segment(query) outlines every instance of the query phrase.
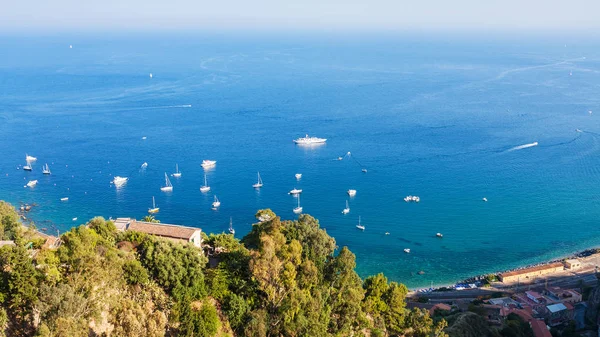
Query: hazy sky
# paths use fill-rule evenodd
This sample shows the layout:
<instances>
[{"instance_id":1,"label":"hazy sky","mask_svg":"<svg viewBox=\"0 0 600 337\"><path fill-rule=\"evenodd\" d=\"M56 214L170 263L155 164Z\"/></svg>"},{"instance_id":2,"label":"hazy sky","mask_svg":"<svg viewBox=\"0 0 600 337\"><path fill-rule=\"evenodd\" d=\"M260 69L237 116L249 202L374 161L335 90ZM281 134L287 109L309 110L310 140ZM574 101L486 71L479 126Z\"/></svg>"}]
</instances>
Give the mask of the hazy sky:
<instances>
[{"instance_id":1,"label":"hazy sky","mask_svg":"<svg viewBox=\"0 0 600 337\"><path fill-rule=\"evenodd\" d=\"M192 0L0 0L0 31L39 30L58 30L151 29L324 29L341 30L450 29L463 30L467 29L504 30L524 29L537 31L544 30L600 30L600 0L374 0Z\"/></svg>"}]
</instances>

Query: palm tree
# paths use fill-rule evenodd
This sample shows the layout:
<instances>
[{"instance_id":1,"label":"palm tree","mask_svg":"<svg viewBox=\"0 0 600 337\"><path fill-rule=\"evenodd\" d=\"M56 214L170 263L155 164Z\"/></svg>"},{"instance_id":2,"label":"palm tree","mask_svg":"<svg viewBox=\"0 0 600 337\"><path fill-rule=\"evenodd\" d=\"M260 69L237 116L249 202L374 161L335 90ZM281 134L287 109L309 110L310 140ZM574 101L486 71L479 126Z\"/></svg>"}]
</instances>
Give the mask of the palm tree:
<instances>
[{"instance_id":1,"label":"palm tree","mask_svg":"<svg viewBox=\"0 0 600 337\"><path fill-rule=\"evenodd\" d=\"M142 220L142 221L147 222L156 223L160 223L160 220L156 219L154 216L150 215L146 215Z\"/></svg>"}]
</instances>

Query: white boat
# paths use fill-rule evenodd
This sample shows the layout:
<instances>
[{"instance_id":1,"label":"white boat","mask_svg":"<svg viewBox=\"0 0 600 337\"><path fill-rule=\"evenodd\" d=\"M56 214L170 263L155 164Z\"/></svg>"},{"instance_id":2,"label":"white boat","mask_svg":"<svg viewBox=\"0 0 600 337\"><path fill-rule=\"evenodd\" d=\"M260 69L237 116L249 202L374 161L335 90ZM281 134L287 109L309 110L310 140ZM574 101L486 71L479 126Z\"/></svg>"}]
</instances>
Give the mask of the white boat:
<instances>
[{"instance_id":1,"label":"white boat","mask_svg":"<svg viewBox=\"0 0 600 337\"><path fill-rule=\"evenodd\" d=\"M29 181L26 185L28 187L32 188L36 186L38 182L38 180L31 180L33 181Z\"/></svg>"},{"instance_id":2,"label":"white boat","mask_svg":"<svg viewBox=\"0 0 600 337\"><path fill-rule=\"evenodd\" d=\"M261 179L259 171L257 174L258 178L257 183L252 185L253 188L261 188L263 185L262 179Z\"/></svg>"},{"instance_id":3,"label":"white boat","mask_svg":"<svg viewBox=\"0 0 600 337\"><path fill-rule=\"evenodd\" d=\"M126 177L115 176L113 179L112 183L117 187L120 187L124 185L128 180L128 178Z\"/></svg>"},{"instance_id":4,"label":"white boat","mask_svg":"<svg viewBox=\"0 0 600 337\"><path fill-rule=\"evenodd\" d=\"M409 254L411 250L409 248L405 248L403 251L408 254L408 252Z\"/></svg>"},{"instance_id":5,"label":"white boat","mask_svg":"<svg viewBox=\"0 0 600 337\"><path fill-rule=\"evenodd\" d=\"M221 203L218 199L216 195L214 196L214 200L212 204L213 209L215 209L219 207L220 207Z\"/></svg>"},{"instance_id":6,"label":"white boat","mask_svg":"<svg viewBox=\"0 0 600 337\"><path fill-rule=\"evenodd\" d=\"M437 234L436 232L436 237L442 238L443 236L444 235L438 232Z\"/></svg>"},{"instance_id":7,"label":"white boat","mask_svg":"<svg viewBox=\"0 0 600 337\"><path fill-rule=\"evenodd\" d=\"M385 232L385 235L390 235L390 232Z\"/></svg>"},{"instance_id":8,"label":"white boat","mask_svg":"<svg viewBox=\"0 0 600 337\"><path fill-rule=\"evenodd\" d=\"M51 173L51 172L47 163L46 162L45 166L43 166L42 170L43 174L48 175L52 174Z\"/></svg>"},{"instance_id":9,"label":"white boat","mask_svg":"<svg viewBox=\"0 0 600 337\"><path fill-rule=\"evenodd\" d=\"M72 221L77 221L78 219L79 218L76 217L72 218Z\"/></svg>"},{"instance_id":10,"label":"white boat","mask_svg":"<svg viewBox=\"0 0 600 337\"><path fill-rule=\"evenodd\" d=\"M230 234L234 235L235 234L235 230L232 225L232 217L230 217L230 221L229 228L228 230Z\"/></svg>"},{"instance_id":11,"label":"white boat","mask_svg":"<svg viewBox=\"0 0 600 337\"><path fill-rule=\"evenodd\" d=\"M364 231L365 230L365 226L361 224L361 218L359 215L359 221L357 225L356 224L356 228Z\"/></svg>"},{"instance_id":12,"label":"white boat","mask_svg":"<svg viewBox=\"0 0 600 337\"><path fill-rule=\"evenodd\" d=\"M32 171L32 166L29 161L28 161L26 165L24 167L23 165L23 170L28 171Z\"/></svg>"},{"instance_id":13,"label":"white boat","mask_svg":"<svg viewBox=\"0 0 600 337\"><path fill-rule=\"evenodd\" d=\"M356 195L357 191L353 189L349 189L347 192L347 193L350 197L354 197Z\"/></svg>"},{"instance_id":14,"label":"white boat","mask_svg":"<svg viewBox=\"0 0 600 337\"><path fill-rule=\"evenodd\" d=\"M489 201L488 200L485 196L482 200L485 202Z\"/></svg>"},{"instance_id":15,"label":"white boat","mask_svg":"<svg viewBox=\"0 0 600 337\"><path fill-rule=\"evenodd\" d=\"M182 177L180 176L182 175L178 168L178 164L176 164L176 172L171 175L176 178Z\"/></svg>"},{"instance_id":16,"label":"white boat","mask_svg":"<svg viewBox=\"0 0 600 337\"><path fill-rule=\"evenodd\" d=\"M296 179L299 180L302 178L302 174L298 173L296 173L295 176Z\"/></svg>"},{"instance_id":17,"label":"white boat","mask_svg":"<svg viewBox=\"0 0 600 337\"><path fill-rule=\"evenodd\" d=\"M141 166L140 168L142 169L146 169L148 167L148 163L146 162L144 162Z\"/></svg>"},{"instance_id":18,"label":"white boat","mask_svg":"<svg viewBox=\"0 0 600 337\"><path fill-rule=\"evenodd\" d=\"M342 213L344 214L348 214L350 211L348 200L346 200L346 208L343 209Z\"/></svg>"},{"instance_id":19,"label":"white boat","mask_svg":"<svg viewBox=\"0 0 600 337\"><path fill-rule=\"evenodd\" d=\"M301 145L321 144L326 142L328 140L327 139L315 137L309 137L307 133L304 138L303 137L293 140L294 143Z\"/></svg>"},{"instance_id":20,"label":"white boat","mask_svg":"<svg viewBox=\"0 0 600 337\"><path fill-rule=\"evenodd\" d=\"M161 187L161 191L166 192L168 192L173 191L173 187L166 173L166 172L164 173L165 179L165 186Z\"/></svg>"},{"instance_id":21,"label":"white boat","mask_svg":"<svg viewBox=\"0 0 600 337\"><path fill-rule=\"evenodd\" d=\"M420 202L420 197L416 196L409 195L404 198L404 201L408 203L411 202L416 202L416 203Z\"/></svg>"},{"instance_id":22,"label":"white boat","mask_svg":"<svg viewBox=\"0 0 600 337\"><path fill-rule=\"evenodd\" d=\"M63 201L67 201L70 199L68 197L64 197L59 200Z\"/></svg>"},{"instance_id":23,"label":"white boat","mask_svg":"<svg viewBox=\"0 0 600 337\"><path fill-rule=\"evenodd\" d=\"M295 188L288 193L292 195L297 195L301 193L302 193L302 189L297 189Z\"/></svg>"},{"instance_id":24,"label":"white boat","mask_svg":"<svg viewBox=\"0 0 600 337\"><path fill-rule=\"evenodd\" d=\"M159 208L157 206L156 208L155 199L153 195L152 200L152 208L150 208L148 209L148 213L153 214L157 213L159 212Z\"/></svg>"},{"instance_id":25,"label":"white boat","mask_svg":"<svg viewBox=\"0 0 600 337\"><path fill-rule=\"evenodd\" d=\"M367 173L367 169L365 168L363 168L362 171L363 173Z\"/></svg>"},{"instance_id":26,"label":"white boat","mask_svg":"<svg viewBox=\"0 0 600 337\"><path fill-rule=\"evenodd\" d=\"M580 132L578 133L584 132L580 129L576 129L576 132Z\"/></svg>"},{"instance_id":27,"label":"white boat","mask_svg":"<svg viewBox=\"0 0 600 337\"><path fill-rule=\"evenodd\" d=\"M203 161L201 165L204 169L211 168L215 166L216 165L216 161L212 160L203 160Z\"/></svg>"},{"instance_id":28,"label":"white boat","mask_svg":"<svg viewBox=\"0 0 600 337\"><path fill-rule=\"evenodd\" d=\"M293 212L296 214L301 214L303 210L303 209L300 205L300 195L298 195L297 202L297 208L296 206L293 210Z\"/></svg>"},{"instance_id":29,"label":"white boat","mask_svg":"<svg viewBox=\"0 0 600 337\"><path fill-rule=\"evenodd\" d=\"M37 158L33 156L27 155L26 153L26 161L29 162L37 161Z\"/></svg>"},{"instance_id":30,"label":"white boat","mask_svg":"<svg viewBox=\"0 0 600 337\"><path fill-rule=\"evenodd\" d=\"M151 72L149 75L150 78L153 78L153 74Z\"/></svg>"},{"instance_id":31,"label":"white boat","mask_svg":"<svg viewBox=\"0 0 600 337\"><path fill-rule=\"evenodd\" d=\"M148 137L144 136L143 135L142 140L146 140L147 138Z\"/></svg>"},{"instance_id":32,"label":"white boat","mask_svg":"<svg viewBox=\"0 0 600 337\"><path fill-rule=\"evenodd\" d=\"M204 185L200 187L200 191L204 193L210 191L210 186L208 186L207 182L207 178L205 173L204 178Z\"/></svg>"}]
</instances>

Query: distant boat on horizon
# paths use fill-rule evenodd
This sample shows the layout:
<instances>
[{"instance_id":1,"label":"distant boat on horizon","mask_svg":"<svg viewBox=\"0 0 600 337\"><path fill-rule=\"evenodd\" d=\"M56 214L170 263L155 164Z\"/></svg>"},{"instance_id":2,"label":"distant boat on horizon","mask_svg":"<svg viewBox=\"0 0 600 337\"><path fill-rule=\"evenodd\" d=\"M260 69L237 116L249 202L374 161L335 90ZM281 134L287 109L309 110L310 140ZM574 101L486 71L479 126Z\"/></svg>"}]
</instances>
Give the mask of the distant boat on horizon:
<instances>
[{"instance_id":1,"label":"distant boat on horizon","mask_svg":"<svg viewBox=\"0 0 600 337\"><path fill-rule=\"evenodd\" d=\"M296 173L295 176L296 179L299 180L302 178L302 174L300 173Z\"/></svg>"},{"instance_id":2,"label":"distant boat on horizon","mask_svg":"<svg viewBox=\"0 0 600 337\"><path fill-rule=\"evenodd\" d=\"M348 214L350 211L348 200L346 200L346 206L343 210L342 213L344 214Z\"/></svg>"},{"instance_id":3,"label":"distant boat on horizon","mask_svg":"<svg viewBox=\"0 0 600 337\"><path fill-rule=\"evenodd\" d=\"M118 188L124 185L128 180L128 178L126 177L115 176L113 179L112 183Z\"/></svg>"},{"instance_id":4,"label":"distant boat on horizon","mask_svg":"<svg viewBox=\"0 0 600 337\"><path fill-rule=\"evenodd\" d=\"M217 161L211 160L203 160L203 161L201 165L204 169L214 168L213 167L217 165L216 164Z\"/></svg>"},{"instance_id":5,"label":"distant boat on horizon","mask_svg":"<svg viewBox=\"0 0 600 337\"><path fill-rule=\"evenodd\" d=\"M215 210L220 207L221 203L215 194L214 199L214 200L212 204L213 209Z\"/></svg>"},{"instance_id":6,"label":"distant boat on horizon","mask_svg":"<svg viewBox=\"0 0 600 337\"><path fill-rule=\"evenodd\" d=\"M363 231L365 230L365 226L361 224L361 216L359 216L359 220L357 226L356 224L356 228Z\"/></svg>"},{"instance_id":7,"label":"distant boat on horizon","mask_svg":"<svg viewBox=\"0 0 600 337\"><path fill-rule=\"evenodd\" d=\"M300 206L300 196L298 193L297 198L297 207L294 208L293 211L295 214L299 214L302 213L303 209L304 208Z\"/></svg>"},{"instance_id":8,"label":"distant boat on horizon","mask_svg":"<svg viewBox=\"0 0 600 337\"><path fill-rule=\"evenodd\" d=\"M235 235L235 230L232 225L232 217L230 217L230 221L229 228L228 230L230 234Z\"/></svg>"},{"instance_id":9,"label":"distant boat on horizon","mask_svg":"<svg viewBox=\"0 0 600 337\"><path fill-rule=\"evenodd\" d=\"M295 188L289 192L288 193L288 194L295 195L300 195L298 194L302 193L302 189L299 189Z\"/></svg>"}]
</instances>

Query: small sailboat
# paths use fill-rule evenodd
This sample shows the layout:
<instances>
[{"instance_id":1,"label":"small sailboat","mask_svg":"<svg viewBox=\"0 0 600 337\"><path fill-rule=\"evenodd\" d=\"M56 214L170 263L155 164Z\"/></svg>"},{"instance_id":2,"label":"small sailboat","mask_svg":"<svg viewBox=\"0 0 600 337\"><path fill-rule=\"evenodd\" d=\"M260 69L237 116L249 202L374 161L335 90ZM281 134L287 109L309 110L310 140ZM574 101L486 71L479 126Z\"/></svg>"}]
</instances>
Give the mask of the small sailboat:
<instances>
[{"instance_id":1,"label":"small sailboat","mask_svg":"<svg viewBox=\"0 0 600 337\"><path fill-rule=\"evenodd\" d=\"M212 160L203 160L202 164L200 165L205 169L206 169L214 167L216 165L216 161Z\"/></svg>"},{"instance_id":2,"label":"small sailboat","mask_svg":"<svg viewBox=\"0 0 600 337\"><path fill-rule=\"evenodd\" d=\"M356 226L357 229L365 231L363 230L365 230L365 226L361 224L361 218L359 215L359 221L357 225Z\"/></svg>"},{"instance_id":3,"label":"small sailboat","mask_svg":"<svg viewBox=\"0 0 600 337\"><path fill-rule=\"evenodd\" d=\"M298 195L297 202L297 207L294 208L293 211L295 214L299 214L302 213L303 209L300 205L300 195Z\"/></svg>"},{"instance_id":4,"label":"small sailboat","mask_svg":"<svg viewBox=\"0 0 600 337\"><path fill-rule=\"evenodd\" d=\"M173 191L173 187L166 173L166 172L164 173L165 179L165 186L161 187L161 191L166 192L168 192Z\"/></svg>"},{"instance_id":5,"label":"small sailboat","mask_svg":"<svg viewBox=\"0 0 600 337\"><path fill-rule=\"evenodd\" d=\"M292 195L300 195L298 194L302 193L302 189L299 189L295 188L289 192L288 193Z\"/></svg>"},{"instance_id":6,"label":"small sailboat","mask_svg":"<svg viewBox=\"0 0 600 337\"><path fill-rule=\"evenodd\" d=\"M157 206L156 208L155 199L153 195L152 200L152 208L149 208L148 211L149 214L154 214L159 212L159 208Z\"/></svg>"},{"instance_id":7,"label":"small sailboat","mask_svg":"<svg viewBox=\"0 0 600 337\"><path fill-rule=\"evenodd\" d=\"M28 187L32 188L36 186L38 182L38 180L31 180L33 181L29 181L26 185L26 187Z\"/></svg>"},{"instance_id":8,"label":"small sailboat","mask_svg":"<svg viewBox=\"0 0 600 337\"><path fill-rule=\"evenodd\" d=\"M230 221L229 228L228 230L230 234L234 235L235 234L235 230L232 225L232 217L230 217Z\"/></svg>"},{"instance_id":9,"label":"small sailboat","mask_svg":"<svg viewBox=\"0 0 600 337\"><path fill-rule=\"evenodd\" d=\"M356 195L357 191L353 189L349 189L347 192L347 193L350 197L354 197Z\"/></svg>"},{"instance_id":10,"label":"small sailboat","mask_svg":"<svg viewBox=\"0 0 600 337\"><path fill-rule=\"evenodd\" d=\"M200 187L200 191L204 193L208 192L209 190L210 192L210 186L208 186L207 182L207 178L205 173L204 178L204 185Z\"/></svg>"},{"instance_id":11,"label":"small sailboat","mask_svg":"<svg viewBox=\"0 0 600 337\"><path fill-rule=\"evenodd\" d=\"M220 207L221 203L218 199L216 195L214 196L214 200L212 204L213 209L218 209L216 208Z\"/></svg>"},{"instance_id":12,"label":"small sailboat","mask_svg":"<svg viewBox=\"0 0 600 337\"><path fill-rule=\"evenodd\" d=\"M350 211L348 200L346 200L346 208L343 209L342 213L344 214L348 214Z\"/></svg>"},{"instance_id":13,"label":"small sailboat","mask_svg":"<svg viewBox=\"0 0 600 337\"><path fill-rule=\"evenodd\" d=\"M296 179L299 180L302 178L302 174L300 173L296 173L295 176Z\"/></svg>"},{"instance_id":14,"label":"small sailboat","mask_svg":"<svg viewBox=\"0 0 600 337\"><path fill-rule=\"evenodd\" d=\"M408 254L409 254L411 250L408 248L406 248L402 250L404 251L404 252Z\"/></svg>"},{"instance_id":15,"label":"small sailboat","mask_svg":"<svg viewBox=\"0 0 600 337\"><path fill-rule=\"evenodd\" d=\"M44 175L50 175L51 173L51 172L47 163L43 167L42 171Z\"/></svg>"},{"instance_id":16,"label":"small sailboat","mask_svg":"<svg viewBox=\"0 0 600 337\"><path fill-rule=\"evenodd\" d=\"M258 171L257 174L258 178L257 183L252 185L254 189L255 188L261 188L263 185L262 178L261 180L260 174Z\"/></svg>"},{"instance_id":17,"label":"small sailboat","mask_svg":"<svg viewBox=\"0 0 600 337\"><path fill-rule=\"evenodd\" d=\"M70 199L68 197L64 197L59 200L63 201L67 201Z\"/></svg>"},{"instance_id":18,"label":"small sailboat","mask_svg":"<svg viewBox=\"0 0 600 337\"><path fill-rule=\"evenodd\" d=\"M26 158L26 165L23 166L23 170L28 171L32 171L32 168L31 161ZM28 155L27 157L29 157Z\"/></svg>"},{"instance_id":19,"label":"small sailboat","mask_svg":"<svg viewBox=\"0 0 600 337\"><path fill-rule=\"evenodd\" d=\"M181 177L181 173L178 168L178 164L176 164L176 172L171 175L176 178L177 178Z\"/></svg>"}]
</instances>

